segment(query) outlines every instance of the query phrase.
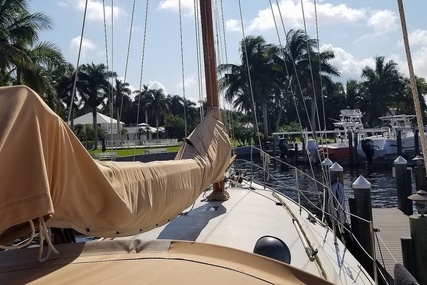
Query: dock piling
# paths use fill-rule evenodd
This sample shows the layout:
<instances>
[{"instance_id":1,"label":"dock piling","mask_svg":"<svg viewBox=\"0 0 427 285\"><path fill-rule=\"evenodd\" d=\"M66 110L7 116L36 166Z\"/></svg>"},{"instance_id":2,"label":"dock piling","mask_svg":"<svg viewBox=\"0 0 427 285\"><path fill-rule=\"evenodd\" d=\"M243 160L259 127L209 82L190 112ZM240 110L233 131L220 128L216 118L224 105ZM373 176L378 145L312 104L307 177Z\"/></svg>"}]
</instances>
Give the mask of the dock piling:
<instances>
[{"instance_id":1,"label":"dock piling","mask_svg":"<svg viewBox=\"0 0 427 285\"><path fill-rule=\"evenodd\" d=\"M394 162L396 177L397 194L398 202L398 209L407 215L412 215L413 213L412 205L411 201L406 198L412 194L412 188L410 176L410 172L407 168L407 161L400 155Z\"/></svg>"},{"instance_id":2,"label":"dock piling","mask_svg":"<svg viewBox=\"0 0 427 285\"><path fill-rule=\"evenodd\" d=\"M354 204L352 208L352 214L361 218L352 220L352 230L353 233L359 241L361 245L365 250L366 252L375 256L373 253L373 248L371 232L371 225L372 224L368 223L373 221L372 215L371 192L371 183L364 178L363 176L359 176L356 180L352 185L352 187L354 190ZM373 270L369 270L372 266L372 262L371 257L361 252L359 260L361 263L368 271L373 277ZM353 226L358 231L356 232L353 231ZM353 225L353 223L354 222L357 224Z\"/></svg>"}]
</instances>

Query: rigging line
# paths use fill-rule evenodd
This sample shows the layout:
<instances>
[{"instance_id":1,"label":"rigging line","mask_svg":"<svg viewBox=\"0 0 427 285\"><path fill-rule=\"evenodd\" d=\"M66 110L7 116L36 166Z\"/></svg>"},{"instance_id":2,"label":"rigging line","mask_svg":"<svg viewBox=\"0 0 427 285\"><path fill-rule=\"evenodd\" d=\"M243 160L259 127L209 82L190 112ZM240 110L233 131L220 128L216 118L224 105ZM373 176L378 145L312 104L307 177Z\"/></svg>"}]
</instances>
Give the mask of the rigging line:
<instances>
[{"instance_id":1,"label":"rigging line","mask_svg":"<svg viewBox=\"0 0 427 285\"><path fill-rule=\"evenodd\" d=\"M70 106L70 110L68 114L68 122L71 122L71 116L74 103L75 93L76 86L78 75L79 64L81 55L82 45L83 38L84 34L86 17L87 13L88 0L86 0L85 3L84 13L82 27L80 39L79 49L78 54L75 73L72 90Z\"/></svg>"},{"instance_id":2,"label":"rigging line","mask_svg":"<svg viewBox=\"0 0 427 285\"><path fill-rule=\"evenodd\" d=\"M218 1L214 1L214 12L215 22L214 20L215 26L214 25L215 33L215 40L217 48L216 47L217 55L216 59L217 61L217 66L222 65L220 64L224 63L225 51L223 47L223 40L222 33L223 35L222 29L223 25L219 24L221 23L220 12L219 14L220 8L218 4ZM227 106L223 95L222 97L220 92L218 92L219 100L221 100L222 104L224 110L223 123L227 131L229 132L230 126L229 114L228 114L227 110Z\"/></svg>"},{"instance_id":3,"label":"rigging line","mask_svg":"<svg viewBox=\"0 0 427 285\"><path fill-rule=\"evenodd\" d=\"M254 126L257 136L259 145L261 148L261 139L259 131L258 123L255 111L255 102L253 94L252 82L250 69L249 66L249 61L247 52L246 39L245 31L244 27L243 20L241 5L241 1L239 0L238 1L240 18L242 31L243 38L242 40L244 47L244 52L247 69L249 85L249 89L251 97L251 100L253 108L253 117L255 122L255 126Z\"/></svg>"},{"instance_id":4,"label":"rigging line","mask_svg":"<svg viewBox=\"0 0 427 285\"><path fill-rule=\"evenodd\" d=\"M106 63L107 71L109 71L109 65L108 46L107 26L106 22L105 3L105 1L103 0L102 5L103 3L103 18L104 38L105 48L106 54L105 52L106 58ZM110 104L110 125L112 125L112 107L111 109L112 104L112 100L111 91L112 85L109 85L108 88L108 100ZM111 134L111 138L110 136L111 142L113 142L112 131Z\"/></svg>"},{"instance_id":5,"label":"rigging line","mask_svg":"<svg viewBox=\"0 0 427 285\"><path fill-rule=\"evenodd\" d=\"M111 0L111 69L113 72L114 68L114 0ZM111 127L113 123L113 112L114 107L113 103L114 97L114 83L115 79L112 75L111 80L112 84L111 89L110 113L110 117ZM113 150L113 143L114 145L113 136L113 132L111 128L111 136L110 134L111 140L111 150ZM112 161L113 157L111 157Z\"/></svg>"},{"instance_id":6,"label":"rigging line","mask_svg":"<svg viewBox=\"0 0 427 285\"><path fill-rule=\"evenodd\" d=\"M104 34L104 41L106 53L106 62L107 70L109 70L109 65L108 48L107 31L105 7L105 3L104 0L103 1L103 16Z\"/></svg>"},{"instance_id":7,"label":"rigging line","mask_svg":"<svg viewBox=\"0 0 427 285\"><path fill-rule=\"evenodd\" d=\"M135 12L136 0L134 0L133 3L131 19L130 25L130 29L128 41L127 52L125 65L124 78L123 83L126 83L127 79L128 63L129 63L130 51L131 42L133 29L134 16ZM118 124L120 124L122 112L123 110L123 104L124 98L121 93L121 98L120 107L117 120L119 121Z\"/></svg>"},{"instance_id":8,"label":"rigging line","mask_svg":"<svg viewBox=\"0 0 427 285\"><path fill-rule=\"evenodd\" d=\"M186 110L187 106L186 102L185 85L185 81L184 60L183 40L182 27L182 15L181 4L181 0L179 0L179 22L180 38L180 42L181 62L182 84L183 99L184 115L184 124L185 136L183 137L187 138L188 133L187 126L187 117Z\"/></svg>"},{"instance_id":9,"label":"rigging line","mask_svg":"<svg viewBox=\"0 0 427 285\"><path fill-rule=\"evenodd\" d=\"M272 2L269 0L271 10L276 33L279 43L280 47L283 48L283 47L279 32L275 16ZM290 78L290 74L286 63L286 60L284 60L284 65L287 77ZM301 124L301 122L298 109L296 103L296 102L294 99L295 110L296 110L299 121ZM289 84L290 92L291 90L291 95L295 98L295 93L293 88L291 84ZM280 8L278 7L280 15L281 18ZM277 6L279 5L276 0Z\"/></svg>"},{"instance_id":10,"label":"rigging line","mask_svg":"<svg viewBox=\"0 0 427 285\"><path fill-rule=\"evenodd\" d=\"M322 108L323 116L324 130L326 130L326 122L325 109L325 105L323 93L323 82L320 74L321 70L321 62L320 60L318 61L319 65L319 73L321 96ZM315 21L316 31L316 35L318 46L317 44L318 49L318 53L320 56L320 48L319 31L317 7L317 2L318 1L314 0ZM321 138L322 140L322 135Z\"/></svg>"},{"instance_id":11,"label":"rigging line","mask_svg":"<svg viewBox=\"0 0 427 285\"><path fill-rule=\"evenodd\" d=\"M310 69L311 84L312 82L313 100L315 108L312 107L311 114L312 116L314 111L314 116L316 116L317 104L317 97L314 79L312 64L311 55L311 51L309 43L309 41L307 41L307 52ZM308 36L307 31L305 14L304 3L303 5L304 0L300 0L302 12L304 29L306 35ZM316 127L315 125L313 126L310 121L310 126L312 130L313 136L313 138L317 140L316 135Z\"/></svg>"},{"instance_id":12,"label":"rigging line","mask_svg":"<svg viewBox=\"0 0 427 285\"><path fill-rule=\"evenodd\" d=\"M224 15L224 11L223 2L224 1L220 0L221 19L222 27L222 34L224 47L224 51L225 63L228 64L227 42L226 37L225 20ZM236 137L235 136L234 131L233 125L234 127L233 114L230 110L229 115L229 128L228 130L231 137L232 138ZM224 96L222 96L223 104L225 108L229 105L226 101Z\"/></svg>"},{"instance_id":13,"label":"rigging line","mask_svg":"<svg viewBox=\"0 0 427 285\"><path fill-rule=\"evenodd\" d=\"M295 63L292 52L289 48L288 43L288 39L287 32L278 0L276 0L276 3L278 10L282 26L282 28L284 32L286 41L286 45L288 48L290 58L294 72L296 76L297 86L300 93L304 108L305 109L309 125L310 125L311 128L311 123L310 119L308 115L307 108L304 98L300 81L297 72ZM302 122L297 105L296 97L297 96L293 95L293 99L297 116L299 124L300 124L301 128L302 135L304 138L304 133L302 129ZM315 177L314 169L311 160L309 160L309 163L312 176ZM291 92L295 92L295 91L292 86L292 82L290 82L291 90ZM324 178L326 175L324 172L323 174ZM286 63L286 55L285 57L285 65Z\"/></svg>"},{"instance_id":14,"label":"rigging line","mask_svg":"<svg viewBox=\"0 0 427 285\"><path fill-rule=\"evenodd\" d=\"M302 121L297 106L297 104L295 91L291 82L289 82L289 86L293 100L298 120L300 124L300 126ZM284 23L280 7L278 1L279 0L276 0L276 6L278 7L279 17L280 17L285 36L285 40L287 41L285 24ZM273 8L272 11L277 34L279 39L279 43L282 45L281 43L279 34L277 26L274 15ZM286 64L286 59L285 57L284 63L286 71L288 78L290 78L290 74ZM290 54L291 60L293 60L293 57L291 53ZM272 6L271 0L270 2L270 6ZM298 86L299 84L299 79L298 81ZM301 91L301 86L300 89Z\"/></svg>"},{"instance_id":15,"label":"rigging line","mask_svg":"<svg viewBox=\"0 0 427 285\"><path fill-rule=\"evenodd\" d=\"M138 101L137 108L136 123L138 127L140 114L141 98L143 94L143 89L142 91L143 83L142 85L143 79L144 60L145 56L145 49L147 34L148 15L149 7L149 0L146 0L146 6L144 22L144 32L143 37L142 52L140 70L139 91ZM134 152L133 160L135 161L136 159L136 152ZM136 149L136 143L133 148ZM148 87L147 85L147 90L145 91L148 91Z\"/></svg>"},{"instance_id":16,"label":"rigging line","mask_svg":"<svg viewBox=\"0 0 427 285\"><path fill-rule=\"evenodd\" d=\"M321 100L323 117L324 129L326 132L326 122L325 109L325 105L323 93L323 81L321 75L321 71L320 50L319 29L318 21L317 4L316 0L314 0L315 21L316 31L317 46L317 50L319 57L318 63L319 65L319 72L320 92ZM322 134L321 132L320 140L320 144L323 145L323 136L326 136L326 133ZM320 129L320 124L319 113L318 115L318 121L319 127ZM324 178L329 177L325 174L327 173L322 173ZM318 156L320 161L321 160L320 153L319 151ZM328 147L326 150L328 154ZM322 167L322 171L324 170Z\"/></svg>"},{"instance_id":17,"label":"rigging line","mask_svg":"<svg viewBox=\"0 0 427 285\"><path fill-rule=\"evenodd\" d=\"M200 44L200 32L199 28L200 24L199 17L199 11L198 2L199 1L195 0L193 1L194 7L194 14L195 30L196 52L197 69L198 83L198 93L200 109L200 121L202 121L204 112L203 111L203 103L202 86L201 81L202 83L201 75L202 71L201 62L200 57L201 59Z\"/></svg>"},{"instance_id":18,"label":"rigging line","mask_svg":"<svg viewBox=\"0 0 427 285\"><path fill-rule=\"evenodd\" d=\"M296 80L298 89L300 93L304 109L307 117L308 123L311 129L313 129L311 126L311 121L308 115L308 111L306 103L304 98L301 84L297 71L294 58L292 53L289 49L289 54ZM278 0L276 0L276 2L278 9L281 21L282 27L286 37L287 45L288 43L288 37L287 33L283 19L280 6L278 2ZM301 122L302 122L300 117L298 114L298 119L301 126Z\"/></svg>"}]
</instances>

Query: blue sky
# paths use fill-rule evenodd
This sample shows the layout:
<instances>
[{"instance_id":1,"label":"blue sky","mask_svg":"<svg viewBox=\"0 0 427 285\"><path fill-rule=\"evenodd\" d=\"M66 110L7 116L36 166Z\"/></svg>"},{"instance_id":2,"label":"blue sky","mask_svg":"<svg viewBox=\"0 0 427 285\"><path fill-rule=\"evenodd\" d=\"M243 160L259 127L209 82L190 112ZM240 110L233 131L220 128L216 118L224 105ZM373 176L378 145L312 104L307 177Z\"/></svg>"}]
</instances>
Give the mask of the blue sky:
<instances>
[{"instance_id":1,"label":"blue sky","mask_svg":"<svg viewBox=\"0 0 427 285\"><path fill-rule=\"evenodd\" d=\"M320 0L316 1L317 17L317 26L315 19L315 6L312 0L303 0L307 32L311 38L317 38L316 27L318 31L321 50L329 49L335 52L336 58L331 62L341 71L341 77L333 80L344 82L348 79L360 79L361 69L367 65L373 67L374 56L384 56L397 62L401 72L407 75L408 71L404 50L397 1L393 0ZM142 84L149 84L154 88L163 86L168 94L185 94L186 98L196 102L204 95L199 86L199 78L195 31L193 0L153 0L149 2L146 36L146 43L142 73ZM133 0L105 0L106 7L107 49L105 44L102 0L90 0L89 3L80 64L87 63L106 63L108 53L108 66L126 79L135 89L139 89L141 84L142 48L146 10L146 1L136 0L134 21L127 72L125 72ZM53 42L60 48L68 61L76 65L82 25L85 0L32 0L29 7L31 12L43 12L52 19L54 29L40 33L40 40ZM427 78L427 23L424 18L427 7L427 1L406 0L404 4L414 66L416 75ZM273 3L276 20L280 21L275 0L240 0L245 35L261 35L270 43L279 44L279 39L275 30L270 3ZM222 0L227 50L222 42L217 62L239 63L238 43L243 37L240 18L239 0ZM303 15L300 0L279 0L278 2L286 30L295 29L304 29ZM181 4L183 56L183 68L181 62L179 1ZM283 30L279 28L280 41L284 44ZM218 18L222 18L221 10L218 6Z\"/></svg>"}]
</instances>

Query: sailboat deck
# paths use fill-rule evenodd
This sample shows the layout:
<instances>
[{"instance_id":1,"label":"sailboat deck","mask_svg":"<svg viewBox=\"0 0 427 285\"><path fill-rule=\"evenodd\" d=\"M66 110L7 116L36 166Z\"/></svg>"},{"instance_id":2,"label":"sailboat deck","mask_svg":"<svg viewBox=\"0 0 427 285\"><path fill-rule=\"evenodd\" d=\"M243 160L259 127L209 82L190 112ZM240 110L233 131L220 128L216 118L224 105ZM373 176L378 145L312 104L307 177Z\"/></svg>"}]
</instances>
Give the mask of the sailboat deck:
<instances>
[{"instance_id":1,"label":"sailboat deck","mask_svg":"<svg viewBox=\"0 0 427 285\"><path fill-rule=\"evenodd\" d=\"M195 241L226 246L240 249L245 251L252 252L257 239L265 235L275 236L281 239L288 245L292 252L305 252L294 229L288 230L286 226L293 225L289 215L285 215L282 207L276 205L276 201L271 195L271 191L241 189L237 188L227 188L231 199L223 202L215 201L207 202L202 195L196 202L191 210L186 214L181 215L166 225L133 237L140 239L165 239ZM295 254L292 258L291 264L301 269L319 275L315 264L309 261L305 255ZM252 225L256 225L255 231ZM259 199L261 195L264 199Z\"/></svg>"},{"instance_id":2,"label":"sailboat deck","mask_svg":"<svg viewBox=\"0 0 427 285\"><path fill-rule=\"evenodd\" d=\"M188 212L179 216L174 220L163 226L141 234L131 237L131 239L153 240L157 239L194 241L225 246L253 253L254 246L259 238L266 235L277 237L284 241L290 249L291 255L291 265L318 276L326 275L333 276L332 272L337 269L336 264L342 256L346 256L344 273L339 274L341 279L349 278L364 279L365 271L356 265L355 260L347 259L346 250L340 241L334 245L332 233L319 222L306 222L309 215L304 209L300 215L298 205L283 196L281 202L272 196L272 191L255 184L247 184L243 187L232 187L226 188L230 195L230 199L223 202L213 201L207 202L203 193ZM322 262L310 261L300 235L297 230L295 220L299 220L303 224L301 227L304 234L311 238L310 245L315 249L319 251L318 255ZM332 280L336 284L345 284L349 281ZM288 210L283 207L283 203L287 204ZM289 211L294 212L297 216L292 216ZM367 281L359 284L372 284Z\"/></svg>"}]
</instances>

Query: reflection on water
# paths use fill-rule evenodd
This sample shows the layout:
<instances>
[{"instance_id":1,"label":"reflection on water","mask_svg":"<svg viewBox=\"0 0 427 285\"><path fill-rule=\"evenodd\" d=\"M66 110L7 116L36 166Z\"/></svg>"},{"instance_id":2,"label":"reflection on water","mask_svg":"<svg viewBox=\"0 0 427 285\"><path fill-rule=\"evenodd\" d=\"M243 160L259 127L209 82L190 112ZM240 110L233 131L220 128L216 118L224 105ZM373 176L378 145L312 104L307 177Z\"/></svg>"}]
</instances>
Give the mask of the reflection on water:
<instances>
[{"instance_id":1,"label":"reflection on water","mask_svg":"<svg viewBox=\"0 0 427 285\"><path fill-rule=\"evenodd\" d=\"M296 191L297 187L312 201L318 201L317 205L320 205L322 195L320 195L323 190L322 183L322 175L320 166L314 166L312 171L308 165L302 165L298 167L298 175L294 169L284 167L277 163L269 163L268 173L272 177L267 180L268 175L264 175L261 166L261 162L257 162L258 168L253 166L252 171L257 181L262 181L266 180L268 185L270 185L289 196L295 200L299 199ZM348 204L348 199L354 197L354 191L352 187L353 182L361 175L371 183L371 193L372 205L374 208L389 207L397 207L396 179L392 174L392 167L379 167L368 170L367 168L344 168L344 175L345 199ZM249 164L240 164L238 168L246 168L246 175L250 175L251 171ZM412 189L415 189L415 182L412 178Z\"/></svg>"}]
</instances>

